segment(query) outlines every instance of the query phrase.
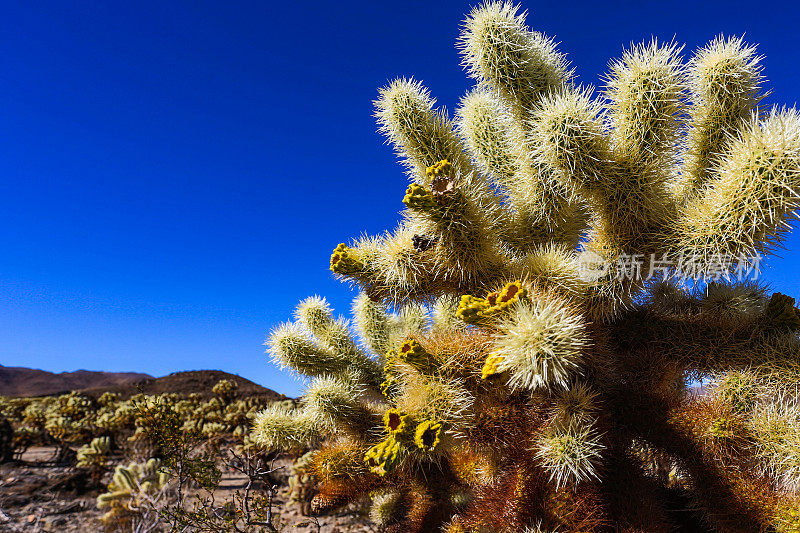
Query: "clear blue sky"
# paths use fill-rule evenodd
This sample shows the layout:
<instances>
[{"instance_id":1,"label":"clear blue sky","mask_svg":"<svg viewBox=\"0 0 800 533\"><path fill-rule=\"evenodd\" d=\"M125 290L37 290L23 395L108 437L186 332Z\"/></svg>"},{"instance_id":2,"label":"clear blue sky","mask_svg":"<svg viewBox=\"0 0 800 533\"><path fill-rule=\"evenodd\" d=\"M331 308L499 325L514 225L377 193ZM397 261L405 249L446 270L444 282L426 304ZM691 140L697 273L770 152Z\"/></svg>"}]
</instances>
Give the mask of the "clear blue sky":
<instances>
[{"instance_id":1,"label":"clear blue sky","mask_svg":"<svg viewBox=\"0 0 800 533\"><path fill-rule=\"evenodd\" d=\"M347 312L352 293L332 278L327 267L330 250L339 242L363 232L375 233L395 225L406 181L389 148L376 133L370 107L378 86L398 75L412 75L423 80L450 110L470 84L462 73L454 43L468 2L107 2L3 1L0 33L0 364L60 371L80 369L144 371L158 376L177 370L213 368L237 373L281 392L296 394L299 383L271 366L263 352L262 340L271 327L288 317L298 299L317 293L327 296L341 312ZM596 84L609 58L618 56L624 44L655 36L687 43L690 51L723 31L760 43L775 102L794 104L800 93L797 3L759 2L526 2L532 27L558 37L583 82ZM789 238L783 258L770 260L765 276L776 289L800 297L797 261L800 256L800 234Z\"/></svg>"}]
</instances>

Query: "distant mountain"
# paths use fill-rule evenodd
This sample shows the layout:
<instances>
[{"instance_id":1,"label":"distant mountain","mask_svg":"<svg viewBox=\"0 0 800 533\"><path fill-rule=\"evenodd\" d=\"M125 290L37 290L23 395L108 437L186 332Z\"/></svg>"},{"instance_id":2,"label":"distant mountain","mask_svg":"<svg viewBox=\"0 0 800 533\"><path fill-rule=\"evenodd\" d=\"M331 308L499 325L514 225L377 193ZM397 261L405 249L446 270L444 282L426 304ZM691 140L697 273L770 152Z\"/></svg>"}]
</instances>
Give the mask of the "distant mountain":
<instances>
[{"instance_id":1,"label":"distant mountain","mask_svg":"<svg viewBox=\"0 0 800 533\"><path fill-rule=\"evenodd\" d=\"M212 396L212 387L222 379L235 381L241 394L247 396L262 396L272 400L282 400L288 397L239 376L218 370L206 370L177 372L158 378L142 373L120 373L79 370L72 372L53 373L41 370L18 367L5 367L0 364L0 396L42 396L59 394L77 390L96 397L107 391L117 393L124 399L139 393L152 394L172 392L184 395L197 392L205 398Z\"/></svg>"},{"instance_id":2,"label":"distant mountain","mask_svg":"<svg viewBox=\"0 0 800 533\"><path fill-rule=\"evenodd\" d=\"M285 395L278 393L239 376L218 370L197 370L177 372L158 378L147 377L146 379L130 383L125 383L110 387L95 387L84 389L83 392L96 395L106 391L117 393L124 399L139 393L148 394L157 394L170 392L185 395L196 392L206 398L212 396L212 387L221 380L226 379L237 383L239 394L246 396L264 396L271 400L279 400L288 399Z\"/></svg>"},{"instance_id":3,"label":"distant mountain","mask_svg":"<svg viewBox=\"0 0 800 533\"><path fill-rule=\"evenodd\" d=\"M7 367L0 365L0 395L7 396L40 396L57 394L91 387L108 388L153 379L149 374L126 372L122 373L79 370L71 372L54 373L42 370L19 367Z\"/></svg>"}]
</instances>

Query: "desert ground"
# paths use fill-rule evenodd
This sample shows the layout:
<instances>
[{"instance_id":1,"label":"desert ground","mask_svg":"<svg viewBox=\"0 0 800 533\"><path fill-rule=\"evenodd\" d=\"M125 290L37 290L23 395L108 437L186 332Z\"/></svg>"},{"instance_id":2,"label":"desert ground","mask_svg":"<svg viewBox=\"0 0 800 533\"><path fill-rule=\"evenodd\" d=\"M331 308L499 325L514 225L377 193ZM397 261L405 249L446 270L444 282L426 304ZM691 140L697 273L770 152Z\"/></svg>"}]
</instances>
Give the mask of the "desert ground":
<instances>
[{"instance_id":1,"label":"desert ground","mask_svg":"<svg viewBox=\"0 0 800 533\"><path fill-rule=\"evenodd\" d=\"M36 447L26 451L20 462L0 465L0 531L9 533L32 532L86 533L104 530L98 519L104 513L96 508L96 499L102 488L92 487L84 473L72 467L60 466L52 463L55 447ZM292 461L287 456L277 459L275 466L285 467L274 476L279 485L274 504L277 520L285 532L358 533L376 532L377 528L368 521L359 509L350 507L331 514L312 517L302 516L300 505L290 500L287 473ZM233 493L244 490L248 478L236 472L225 471L215 497L220 501L229 500Z\"/></svg>"}]
</instances>

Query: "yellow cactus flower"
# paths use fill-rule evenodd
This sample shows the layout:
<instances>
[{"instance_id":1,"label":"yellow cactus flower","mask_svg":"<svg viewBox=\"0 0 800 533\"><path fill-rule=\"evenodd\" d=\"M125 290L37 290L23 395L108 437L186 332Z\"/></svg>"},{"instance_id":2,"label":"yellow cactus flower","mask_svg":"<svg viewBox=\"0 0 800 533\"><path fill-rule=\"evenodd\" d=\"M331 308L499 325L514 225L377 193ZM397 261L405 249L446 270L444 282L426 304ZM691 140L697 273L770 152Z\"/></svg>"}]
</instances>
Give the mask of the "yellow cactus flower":
<instances>
[{"instance_id":1,"label":"yellow cactus flower","mask_svg":"<svg viewBox=\"0 0 800 533\"><path fill-rule=\"evenodd\" d=\"M507 310L527 296L527 291L522 285L519 280L507 283L501 291L487 294L486 300L489 305L487 309L483 311L483 316L492 316L500 314Z\"/></svg>"},{"instance_id":2,"label":"yellow cactus flower","mask_svg":"<svg viewBox=\"0 0 800 533\"><path fill-rule=\"evenodd\" d=\"M508 283L499 291L487 293L486 298L480 298L470 295L463 295L455 315L470 324L478 325L487 323L488 318L502 314L520 301L527 297L527 290L522 286L521 282L517 280Z\"/></svg>"},{"instance_id":3,"label":"yellow cactus flower","mask_svg":"<svg viewBox=\"0 0 800 533\"><path fill-rule=\"evenodd\" d=\"M413 416L406 414L404 414L399 410L395 408L390 408L385 412L383 419L387 433L396 437L400 437L405 435L413 429Z\"/></svg>"},{"instance_id":4,"label":"yellow cactus flower","mask_svg":"<svg viewBox=\"0 0 800 533\"><path fill-rule=\"evenodd\" d=\"M397 355L398 359L410 365L423 372L430 370L431 365L430 356L420 343L412 339L410 339L403 342L401 346L399 347Z\"/></svg>"},{"instance_id":5,"label":"yellow cactus flower","mask_svg":"<svg viewBox=\"0 0 800 533\"><path fill-rule=\"evenodd\" d=\"M421 450L428 453L436 451L441 442L443 427L441 423L429 420L419 424L416 429L414 441L417 447Z\"/></svg>"}]
</instances>

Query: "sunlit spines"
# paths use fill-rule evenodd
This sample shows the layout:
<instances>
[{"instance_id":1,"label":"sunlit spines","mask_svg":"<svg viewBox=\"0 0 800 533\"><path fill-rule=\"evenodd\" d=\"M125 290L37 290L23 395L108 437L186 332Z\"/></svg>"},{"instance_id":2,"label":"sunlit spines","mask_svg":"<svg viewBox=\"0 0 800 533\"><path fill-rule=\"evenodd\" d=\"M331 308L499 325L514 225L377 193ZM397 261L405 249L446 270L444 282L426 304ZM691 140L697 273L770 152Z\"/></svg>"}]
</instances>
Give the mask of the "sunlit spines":
<instances>
[{"instance_id":1,"label":"sunlit spines","mask_svg":"<svg viewBox=\"0 0 800 533\"><path fill-rule=\"evenodd\" d=\"M396 405L399 410L414 417L418 421L433 420L446 425L451 432L461 432L471 421L470 409L474 401L474 397L462 380L423 374L414 371L405 373L400 377L401 383L401 391L396 400Z\"/></svg>"},{"instance_id":2,"label":"sunlit spines","mask_svg":"<svg viewBox=\"0 0 800 533\"><path fill-rule=\"evenodd\" d=\"M616 169L610 172L603 193L609 204L605 217L609 232L613 232L628 248L627 252L646 253L657 248L663 233L662 228L671 221L674 214L674 201L667 189L667 182L674 177L676 154L684 105L685 78L683 65L679 56L681 48L674 43L662 45L655 41L633 46L623 54L622 58L611 63L607 78L606 95L609 102L610 137L614 158L617 162Z\"/></svg>"},{"instance_id":3,"label":"sunlit spines","mask_svg":"<svg viewBox=\"0 0 800 533\"><path fill-rule=\"evenodd\" d=\"M295 314L299 323L303 325L321 344L333 352L338 353L349 359L361 359L363 354L350 334L348 322L334 319L331 308L323 297L313 296L299 303Z\"/></svg>"},{"instance_id":4,"label":"sunlit spines","mask_svg":"<svg viewBox=\"0 0 800 533\"><path fill-rule=\"evenodd\" d=\"M348 369L357 373L360 380L365 383L375 386L380 382L379 377L380 372L379 365L365 354L359 347L351 335L349 323L341 319L334 319L332 312L326 300L315 296L302 301L296 309L296 316L298 320L314 337L318 343L332 353L337 354L347 361Z\"/></svg>"},{"instance_id":5,"label":"sunlit spines","mask_svg":"<svg viewBox=\"0 0 800 533\"><path fill-rule=\"evenodd\" d=\"M673 42L663 45L654 40L634 46L625 51L621 59L612 61L606 80L606 96L609 101L609 117L612 125L611 136L613 147L618 156L638 166L657 167L654 177L659 181L650 185L663 186L674 163L674 155L679 135L680 120L683 113L685 84L684 68L679 55L682 48Z\"/></svg>"},{"instance_id":6,"label":"sunlit spines","mask_svg":"<svg viewBox=\"0 0 800 533\"><path fill-rule=\"evenodd\" d=\"M446 331L463 328L464 324L456 315L459 300L455 297L451 295L443 295L435 300L432 307L431 317L432 323L432 328L439 331Z\"/></svg>"},{"instance_id":7,"label":"sunlit spines","mask_svg":"<svg viewBox=\"0 0 800 533\"><path fill-rule=\"evenodd\" d=\"M498 242L492 237L501 231L504 218L498 198L483 177L472 171L464 173L445 159L425 169L431 183L425 186L425 195L417 194L414 198L421 201L425 198L433 200L431 207L424 201L417 207L409 208L404 214L406 218L405 226L413 231L412 244L415 255L430 261L438 278L452 281L457 284L471 284L495 269L501 261Z\"/></svg>"},{"instance_id":8,"label":"sunlit spines","mask_svg":"<svg viewBox=\"0 0 800 533\"><path fill-rule=\"evenodd\" d=\"M307 470L321 482L325 483L336 480L355 481L369 473L362 459L367 448L365 443L359 439L351 439L344 436L327 441L315 450L307 466Z\"/></svg>"},{"instance_id":9,"label":"sunlit spines","mask_svg":"<svg viewBox=\"0 0 800 533\"><path fill-rule=\"evenodd\" d=\"M371 432L380 425L379 417L366 406L362 401L365 391L357 386L352 381L330 376L315 378L306 390L303 398L304 412L330 431L344 431L359 437Z\"/></svg>"},{"instance_id":10,"label":"sunlit spines","mask_svg":"<svg viewBox=\"0 0 800 533\"><path fill-rule=\"evenodd\" d=\"M679 214L676 225L674 246L677 252L701 258L706 265L713 264L713 257L729 257L736 261L742 258L749 260L757 253L770 251L779 244L800 204L800 117L795 109L773 109L762 122L754 116L728 144L728 149L716 167L714 175L700 194L692 198Z\"/></svg>"},{"instance_id":11,"label":"sunlit spines","mask_svg":"<svg viewBox=\"0 0 800 533\"><path fill-rule=\"evenodd\" d=\"M593 99L591 89L566 87L546 96L532 115L530 123L529 139L534 150L532 155L540 165L554 169L562 174L564 178L579 187L595 188L608 179L611 151L608 140L604 133L602 109L599 103Z\"/></svg>"},{"instance_id":12,"label":"sunlit spines","mask_svg":"<svg viewBox=\"0 0 800 533\"><path fill-rule=\"evenodd\" d=\"M466 22L461 45L465 63L479 84L461 103L456 120L463 143L455 137L449 120L417 82L399 80L380 93L378 120L412 171L399 230L336 248L333 273L362 287L356 322L364 340L379 356L388 352L384 366L385 396L369 393L363 407L386 418L372 429L357 430L347 416L326 419L356 445L362 474L347 483L397 489L411 502L386 524L388 532L438 531L444 522L453 533L486 527L519 532L532 525L569 531L669 531L672 504L695 501L723 529L740 510L725 503L764 501L754 507L764 528L798 498L784 474L796 467L783 458L795 453L786 412L747 421L797 382L800 316L788 297L765 298L758 288L727 284L691 290L668 269L647 282L658 260L673 264L698 252L701 260L740 251L769 251L797 206L799 121L793 110L736 123L714 151L714 135L695 141L728 118L723 104L736 80L713 84L707 80L734 65L718 59L733 45L721 43L716 67L710 55L691 64L693 100L688 156L677 147L685 137L685 73L677 45L648 43L630 48L612 67L604 99L570 83L563 59L549 40L528 30L517 10L508 4L491 3L478 7ZM679 202L664 185L680 172L685 164L705 166L700 191ZM687 381L708 376L725 383L707 395L719 408L707 416L698 405L707 401L687 390ZM344 412L352 407L341 393L332 404L323 393L312 392L313 412ZM573 522L575 506L591 500L591 527ZM458 457L471 454L490 466L482 476ZM415 312L443 297L434 307L432 327ZM337 506L348 500L339 486L324 491ZM671 412L682 409L691 423L672 427ZM758 91L754 87L742 101L749 117ZM407 339L419 344L402 356L396 349ZM735 384L736 373L755 377L755 393L746 378ZM692 146L708 151L702 165ZM742 521L738 530L755 531L752 522ZM379 512L382 523L395 511ZM438 512L437 523L423 522ZM769 476L756 472L758 462Z\"/></svg>"},{"instance_id":13,"label":"sunlit spines","mask_svg":"<svg viewBox=\"0 0 800 533\"><path fill-rule=\"evenodd\" d=\"M517 306L506 319L499 324L493 354L502 360L498 363L498 370L509 374L508 385L515 389L529 389L566 387L571 378L581 373L581 364L586 355L586 349L590 343L584 318L575 307L552 295L533 295L531 303Z\"/></svg>"},{"instance_id":14,"label":"sunlit spines","mask_svg":"<svg viewBox=\"0 0 800 533\"><path fill-rule=\"evenodd\" d=\"M574 425L568 426L555 427L539 436L535 446L537 458L559 487L571 483L578 483L595 479L599 479L599 471L602 464L602 452L604 447L596 430L591 426L583 426Z\"/></svg>"},{"instance_id":15,"label":"sunlit spines","mask_svg":"<svg viewBox=\"0 0 800 533\"><path fill-rule=\"evenodd\" d=\"M756 405L759 399L759 391L757 374L752 371L749 370L745 371L733 371L725 373L717 378L711 387L711 392L727 404L733 412L740 413L746 413L751 411Z\"/></svg>"},{"instance_id":16,"label":"sunlit spines","mask_svg":"<svg viewBox=\"0 0 800 533\"><path fill-rule=\"evenodd\" d=\"M379 96L375 103L375 115L378 121L380 130L394 146L398 154L402 157L414 180L422 185L428 185L430 180L425 174L425 168L441 160L449 160L460 173L470 173L471 165L463 151L462 143L453 130L451 122L444 111L434 110L435 101L421 82L410 79L397 79L379 91Z\"/></svg>"},{"instance_id":17,"label":"sunlit spines","mask_svg":"<svg viewBox=\"0 0 800 533\"><path fill-rule=\"evenodd\" d=\"M340 354L333 352L313 341L302 327L295 323L285 323L275 329L269 336L266 343L268 352L275 363L284 368L290 368L297 372L310 376L317 376L329 374L338 374L346 371L348 360Z\"/></svg>"},{"instance_id":18,"label":"sunlit spines","mask_svg":"<svg viewBox=\"0 0 800 533\"><path fill-rule=\"evenodd\" d=\"M475 90L464 98L458 111L458 127L480 169L499 186L506 197L506 205L509 211L505 224L507 234L503 238L515 248L524 252L541 243L552 241L568 242L573 245L577 242L579 233L585 225L575 203L576 199L570 190L552 170L535 164L528 158L523 131L518 120L514 120L495 97L485 90Z\"/></svg>"},{"instance_id":19,"label":"sunlit spines","mask_svg":"<svg viewBox=\"0 0 800 533\"><path fill-rule=\"evenodd\" d=\"M399 522L404 518L408 511L408 503L407 498L402 492L389 490L377 491L371 495L370 515L370 519L380 526L384 527L393 523Z\"/></svg>"},{"instance_id":20,"label":"sunlit spines","mask_svg":"<svg viewBox=\"0 0 800 533\"><path fill-rule=\"evenodd\" d=\"M391 326L387 306L380 302L375 302L364 293L360 292L353 302L352 309L355 324L359 334L364 341L375 354L381 357L387 352L391 350Z\"/></svg>"},{"instance_id":21,"label":"sunlit spines","mask_svg":"<svg viewBox=\"0 0 800 533\"><path fill-rule=\"evenodd\" d=\"M677 182L676 191L679 198L688 198L701 192L704 185L713 177L716 161L724 153L728 139L753 112L761 98L759 92L764 79L762 74L761 57L757 55L755 46L745 43L741 37L726 38L720 35L695 53L688 65L688 78L692 102L690 109L690 126L686 143L686 154L681 176Z\"/></svg>"},{"instance_id":22,"label":"sunlit spines","mask_svg":"<svg viewBox=\"0 0 800 533\"><path fill-rule=\"evenodd\" d=\"M576 252L565 245L551 243L536 247L528 254L519 260L514 267L514 274L525 279L529 284L542 288L552 290L566 298L579 301L586 290L587 282L582 279Z\"/></svg>"},{"instance_id":23,"label":"sunlit spines","mask_svg":"<svg viewBox=\"0 0 800 533\"><path fill-rule=\"evenodd\" d=\"M542 94L560 86L571 78L572 74L564 55L557 51L555 41L538 32L531 32L525 24L526 13L519 13L519 8L508 2L487 2L474 8L464 23L458 45L462 55L463 64L470 76L494 88L520 117L533 108Z\"/></svg>"},{"instance_id":24,"label":"sunlit spines","mask_svg":"<svg viewBox=\"0 0 800 533\"><path fill-rule=\"evenodd\" d=\"M429 324L427 307L415 302L409 302L400 307L393 321L397 336L407 337L421 332L426 330Z\"/></svg>"},{"instance_id":25,"label":"sunlit spines","mask_svg":"<svg viewBox=\"0 0 800 533\"><path fill-rule=\"evenodd\" d=\"M749 419L749 426L755 441L754 448L757 455L761 460L765 471L783 487L788 490L797 490L800 486L800 406L795 390L794 394L780 394L769 401L758 403Z\"/></svg>"},{"instance_id":26,"label":"sunlit spines","mask_svg":"<svg viewBox=\"0 0 800 533\"><path fill-rule=\"evenodd\" d=\"M504 187L513 188L513 179L524 162L521 147L514 139L514 124L507 112L494 96L483 90L476 90L466 95L461 101L457 113L457 123L459 132L464 139L480 170Z\"/></svg>"},{"instance_id":27,"label":"sunlit spines","mask_svg":"<svg viewBox=\"0 0 800 533\"><path fill-rule=\"evenodd\" d=\"M436 284L447 282L435 280L436 266L429 255L418 253L413 244L415 228L405 224L395 230L376 237L363 236L354 245L353 249L363 263L363 268L356 274L339 276L356 285L371 299L396 304L410 300L426 299L437 288Z\"/></svg>"},{"instance_id":28,"label":"sunlit spines","mask_svg":"<svg viewBox=\"0 0 800 533\"><path fill-rule=\"evenodd\" d=\"M274 403L254 416L252 438L262 447L275 450L296 450L305 448L321 436L322 428L314 416L304 410L296 409L290 409L278 403Z\"/></svg>"}]
</instances>

